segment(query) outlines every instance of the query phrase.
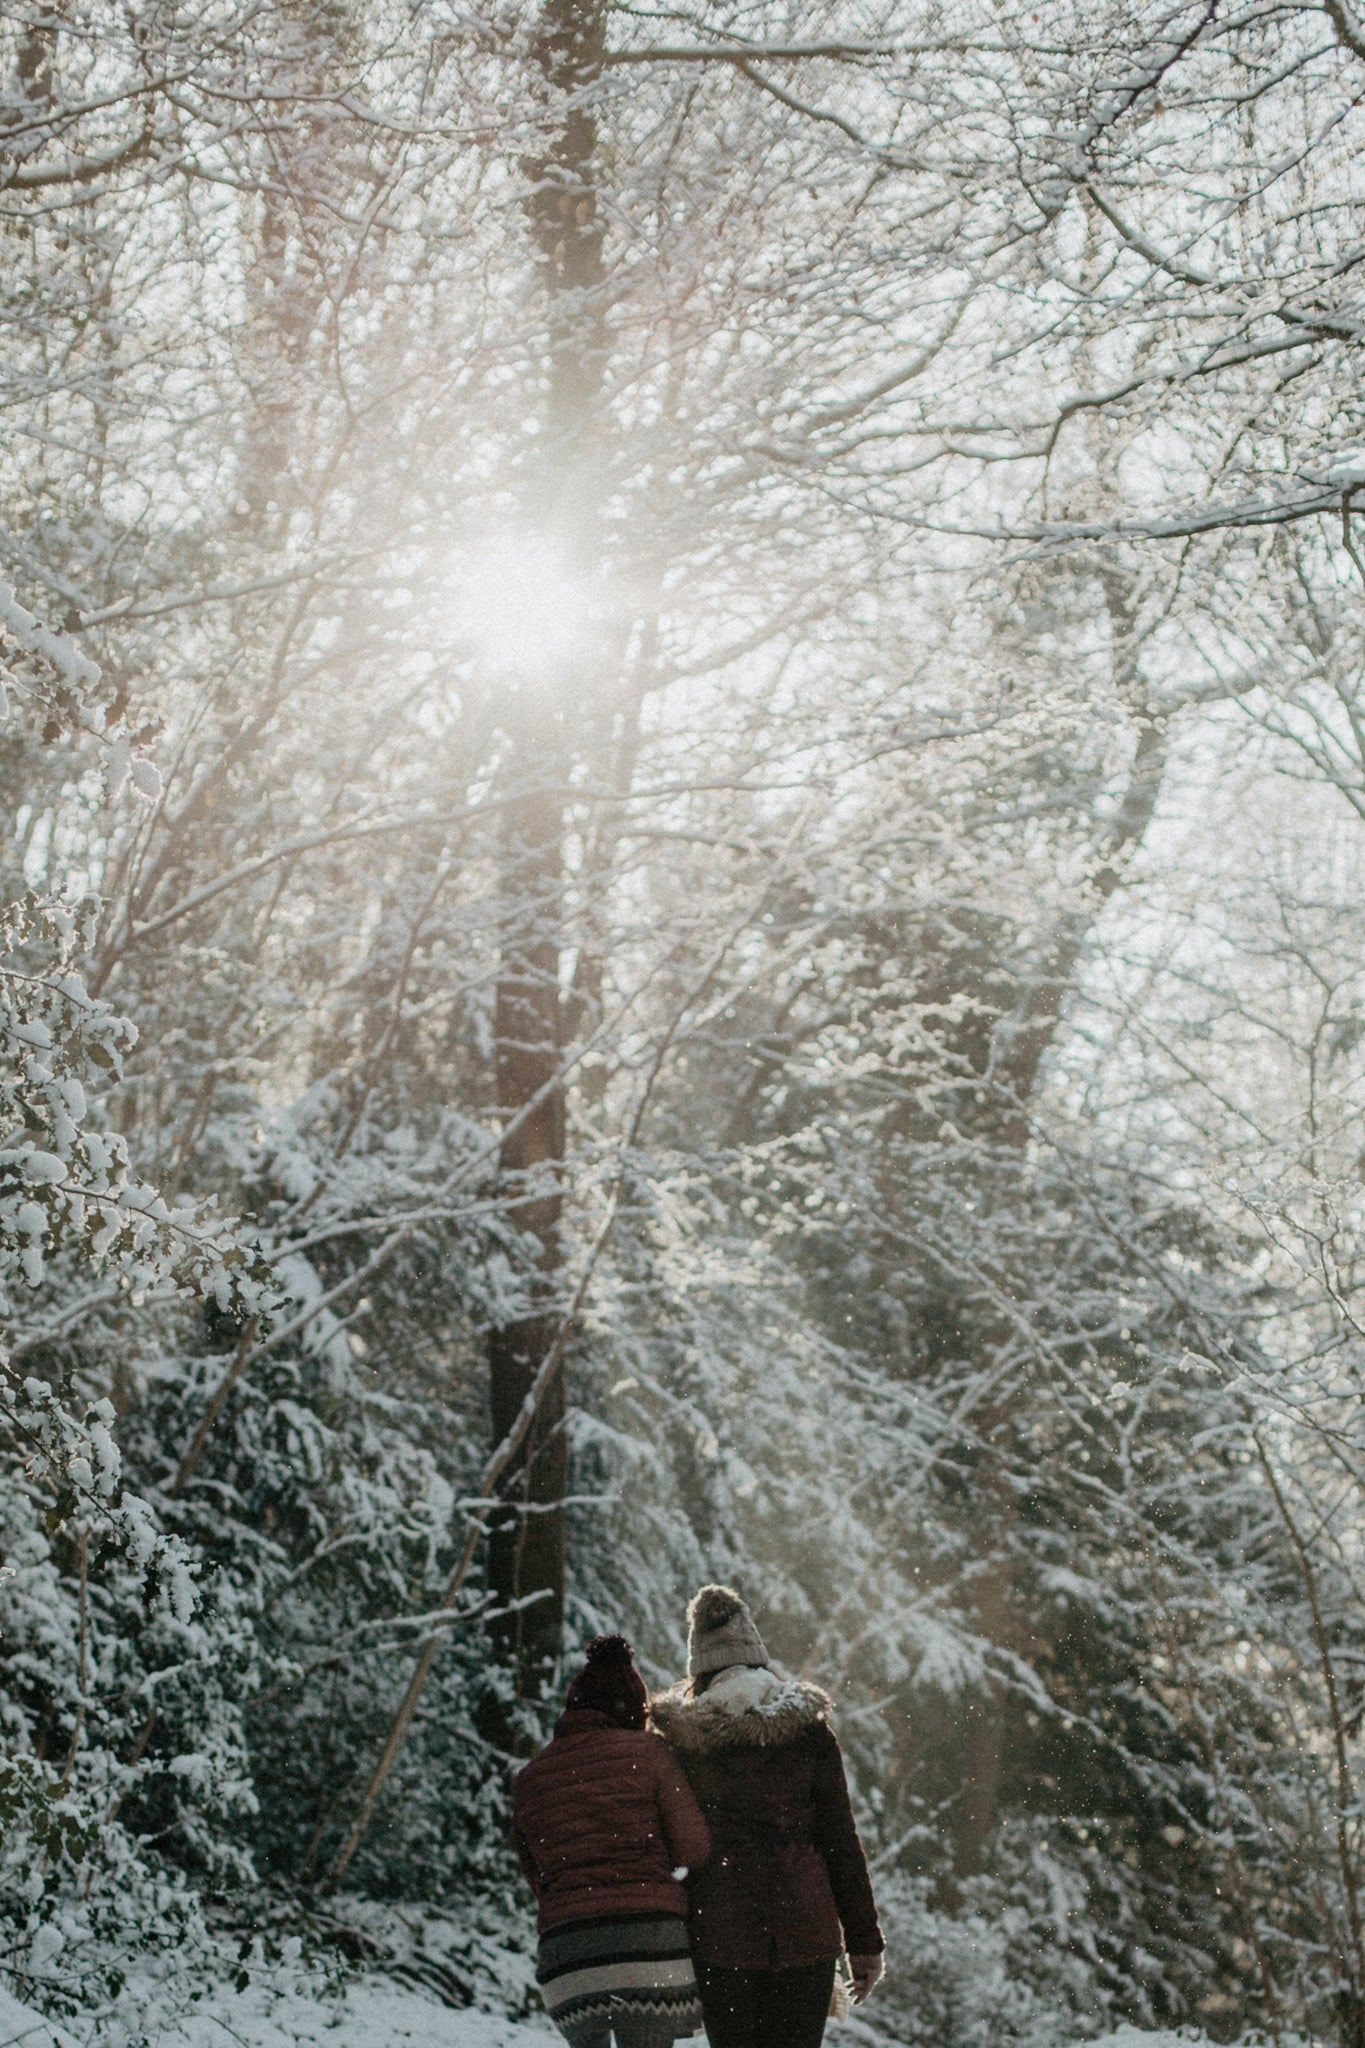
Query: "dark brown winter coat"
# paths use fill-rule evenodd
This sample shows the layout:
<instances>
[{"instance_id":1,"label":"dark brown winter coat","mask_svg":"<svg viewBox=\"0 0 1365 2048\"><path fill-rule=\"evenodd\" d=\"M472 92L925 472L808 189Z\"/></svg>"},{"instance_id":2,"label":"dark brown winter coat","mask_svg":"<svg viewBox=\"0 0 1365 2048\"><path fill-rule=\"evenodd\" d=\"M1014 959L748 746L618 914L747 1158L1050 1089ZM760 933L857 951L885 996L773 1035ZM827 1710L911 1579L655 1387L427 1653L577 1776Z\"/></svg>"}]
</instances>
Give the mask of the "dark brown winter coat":
<instances>
[{"instance_id":1,"label":"dark brown winter coat","mask_svg":"<svg viewBox=\"0 0 1365 2048\"><path fill-rule=\"evenodd\" d=\"M768 1670L725 1672L711 1689L692 1699L681 1688L652 1702L652 1720L682 1764L712 1834L712 1856L689 1886L689 1928L695 1961L708 1967L789 1968L834 1959L845 1947L850 1954L877 1954L884 1948L867 1865L853 1816L829 1699L815 1685L779 1680Z\"/></svg>"},{"instance_id":2,"label":"dark brown winter coat","mask_svg":"<svg viewBox=\"0 0 1365 2048\"><path fill-rule=\"evenodd\" d=\"M551 1743L522 1769L515 1782L513 1832L522 1868L538 1902L540 1932L570 1920L649 1912L685 1914L687 1897L674 1871L698 1869L710 1855L710 1834L690 1788L666 1744L655 1734L621 1728L603 1712L577 1708L561 1716Z\"/></svg>"}]
</instances>

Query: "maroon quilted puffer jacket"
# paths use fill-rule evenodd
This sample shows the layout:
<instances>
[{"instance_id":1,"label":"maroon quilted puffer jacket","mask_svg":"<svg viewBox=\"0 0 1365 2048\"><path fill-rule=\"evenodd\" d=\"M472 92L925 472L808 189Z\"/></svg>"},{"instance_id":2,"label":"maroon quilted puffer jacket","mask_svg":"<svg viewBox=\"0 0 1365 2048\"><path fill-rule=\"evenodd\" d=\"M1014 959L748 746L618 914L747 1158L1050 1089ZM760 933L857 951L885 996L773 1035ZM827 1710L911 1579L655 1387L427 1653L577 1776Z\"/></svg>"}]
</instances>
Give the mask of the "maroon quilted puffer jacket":
<instances>
[{"instance_id":1,"label":"maroon quilted puffer jacket","mask_svg":"<svg viewBox=\"0 0 1365 2048\"><path fill-rule=\"evenodd\" d=\"M651 1702L652 1720L681 1761L712 1833L712 1857L689 1889L689 1928L694 1959L703 1966L757 1969L790 1968L834 1959L845 1947L853 1956L879 1953L884 1947L865 1858L856 1828L828 1697L803 1681L780 1681L770 1670L735 1667L695 1699L680 1688Z\"/></svg>"},{"instance_id":2,"label":"maroon quilted puffer jacket","mask_svg":"<svg viewBox=\"0 0 1365 2048\"><path fill-rule=\"evenodd\" d=\"M552 1742L522 1769L515 1782L513 1832L522 1868L538 1901L540 1932L570 1920L647 1912L686 1914L686 1894L674 1871L701 1867L710 1853L710 1833L686 1780L665 1743L652 1733L622 1729L603 1712L576 1708L560 1716Z\"/></svg>"}]
</instances>

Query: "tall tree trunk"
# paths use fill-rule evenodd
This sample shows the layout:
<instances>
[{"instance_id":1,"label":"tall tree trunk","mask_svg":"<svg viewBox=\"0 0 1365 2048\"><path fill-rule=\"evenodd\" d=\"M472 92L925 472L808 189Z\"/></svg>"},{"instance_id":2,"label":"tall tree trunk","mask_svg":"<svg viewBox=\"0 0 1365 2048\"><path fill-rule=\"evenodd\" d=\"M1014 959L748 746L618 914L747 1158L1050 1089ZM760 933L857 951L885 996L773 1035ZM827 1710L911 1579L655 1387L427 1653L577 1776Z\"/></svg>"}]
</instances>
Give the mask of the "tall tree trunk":
<instances>
[{"instance_id":1,"label":"tall tree trunk","mask_svg":"<svg viewBox=\"0 0 1365 2048\"><path fill-rule=\"evenodd\" d=\"M506 864L512 884L495 1005L496 1063L499 1103L508 1124L499 1159L510 1220L536 1244L529 1314L491 1330L488 1347L492 1439L495 1446L507 1436L554 1342L561 1249L560 1228L565 1145L563 1093L560 1078L560 990L561 805L556 789L528 793L510 806L504 842ZM517 1696L540 1692L559 1654L564 1599L564 1498L567 1474L563 1362L542 1393L535 1421L501 1488L507 1503L490 1525L489 1578L499 1606L510 1609L497 1626L502 1645L515 1670Z\"/></svg>"},{"instance_id":2,"label":"tall tree trunk","mask_svg":"<svg viewBox=\"0 0 1365 2048\"><path fill-rule=\"evenodd\" d=\"M1086 941L1099 915L1122 882L1128 862L1141 845L1155 813L1167 758L1165 723L1145 714L1139 725L1125 792L1091 883L1091 902L1067 921L1033 984L1023 992L1016 1015L997 1028L993 1065L1005 1107L997 1113L997 1141L1021 1153L1029 1142L1033 1101L1045 1058L1059 1027L1065 1001L1076 985ZM945 1896L954 1906L960 1897L959 1883L981 1867L984 1851L997 1822L1007 1720L1000 1697L988 1694L969 1703L963 1724L963 1789L955 1815L954 1868ZM983 1535L991 1554L974 1583L974 1615L982 1635L995 1645L1031 1660L1038 1648L1019 1609L1010 1543L1019 1511L1017 1494L994 1459L983 1463L981 1499ZM1140 647L1126 583L1115 573L1103 580L1116 649L1115 683L1130 702L1141 693L1137 659ZM1010 1415L1003 1410L978 1424L988 1442L997 1431L1007 1435Z\"/></svg>"},{"instance_id":3,"label":"tall tree trunk","mask_svg":"<svg viewBox=\"0 0 1365 2048\"><path fill-rule=\"evenodd\" d=\"M491 1332L488 1349L493 1443L504 1439L555 1341L565 1140L561 1063L562 797L566 777L563 704L589 681L572 653L561 676L522 683L513 695L512 770L521 789L508 808L505 841L506 905L495 1009L497 1095L506 1130L499 1162L512 1219L536 1244L528 1314ZM597 520L595 407L603 372L602 251L593 162L598 135L589 96L601 69L605 27L604 0L548 0L540 18L536 52L554 125L545 156L528 166L534 181L529 208L549 298L548 414L528 522L569 570L590 571ZM544 1390L534 1425L502 1488L507 1503L490 1528L489 1581L499 1607L509 1609L499 1626L518 1697L535 1697L553 1676L561 1645L565 1572L563 1501L567 1482L566 1393L562 1363Z\"/></svg>"}]
</instances>

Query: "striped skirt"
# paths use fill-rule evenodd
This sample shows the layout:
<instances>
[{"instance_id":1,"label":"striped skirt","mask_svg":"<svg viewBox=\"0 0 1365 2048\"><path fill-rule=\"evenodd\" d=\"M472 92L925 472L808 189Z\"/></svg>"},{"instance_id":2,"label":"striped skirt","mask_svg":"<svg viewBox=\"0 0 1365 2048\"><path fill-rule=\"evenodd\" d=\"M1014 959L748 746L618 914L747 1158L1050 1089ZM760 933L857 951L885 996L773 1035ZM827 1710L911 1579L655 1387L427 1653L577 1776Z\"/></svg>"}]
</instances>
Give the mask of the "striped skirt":
<instances>
[{"instance_id":1,"label":"striped skirt","mask_svg":"<svg viewBox=\"0 0 1365 2048\"><path fill-rule=\"evenodd\" d=\"M573 2048L602 2043L610 2029L616 2031L618 2048L665 2048L677 2037L700 2032L702 2017L685 1922L680 1916L654 1913L575 1921L548 1930L540 1939L536 1974L546 2008Z\"/></svg>"}]
</instances>

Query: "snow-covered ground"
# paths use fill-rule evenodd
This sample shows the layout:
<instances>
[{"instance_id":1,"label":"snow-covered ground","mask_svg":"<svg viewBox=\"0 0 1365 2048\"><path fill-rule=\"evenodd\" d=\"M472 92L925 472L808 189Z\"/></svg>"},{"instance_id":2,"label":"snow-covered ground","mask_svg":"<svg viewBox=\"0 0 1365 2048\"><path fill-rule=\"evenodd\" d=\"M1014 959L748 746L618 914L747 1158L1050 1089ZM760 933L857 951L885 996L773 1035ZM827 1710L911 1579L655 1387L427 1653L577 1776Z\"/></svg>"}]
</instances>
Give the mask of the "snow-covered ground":
<instances>
[{"instance_id":1,"label":"snow-covered ground","mask_svg":"<svg viewBox=\"0 0 1365 2048\"><path fill-rule=\"evenodd\" d=\"M149 2042L149 2048L319 2048L545 2048L559 2038L546 2018L519 2022L472 2007L455 2010L426 1995L377 1980L358 1979L330 1997L251 1986L240 1992L227 1985L175 2020L147 2027L147 2010L130 2004L126 2030L120 2028L117 2013L56 2024L0 1989L0 2048L85 2048L97 2031L101 2048L120 2048L120 2040Z\"/></svg>"},{"instance_id":2,"label":"snow-covered ground","mask_svg":"<svg viewBox=\"0 0 1365 2048\"><path fill-rule=\"evenodd\" d=\"M251 1986L239 1993L228 1985L177 2020L147 2029L145 2008L135 2022L131 2007L126 2033L106 2014L93 2024L74 2019L59 2025L0 1989L0 2048L87 2048L96 2030L104 2048L245 2048L399 2048L546 2048L561 2038L543 2016L518 2022L475 2007L453 2009L428 1996L374 1979L361 1978L329 1996ZM1198 2048L1201 2037L1192 2033L1142 2030L1126 2026L1091 2044L1089 2048ZM831 2031L831 2047L886 2040L855 2018Z\"/></svg>"}]
</instances>

